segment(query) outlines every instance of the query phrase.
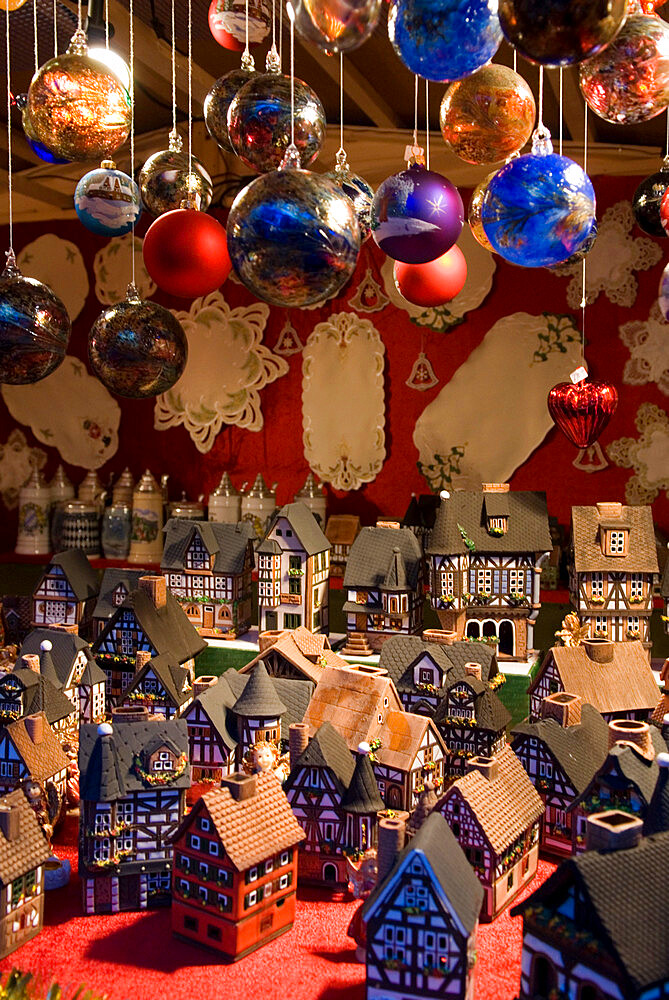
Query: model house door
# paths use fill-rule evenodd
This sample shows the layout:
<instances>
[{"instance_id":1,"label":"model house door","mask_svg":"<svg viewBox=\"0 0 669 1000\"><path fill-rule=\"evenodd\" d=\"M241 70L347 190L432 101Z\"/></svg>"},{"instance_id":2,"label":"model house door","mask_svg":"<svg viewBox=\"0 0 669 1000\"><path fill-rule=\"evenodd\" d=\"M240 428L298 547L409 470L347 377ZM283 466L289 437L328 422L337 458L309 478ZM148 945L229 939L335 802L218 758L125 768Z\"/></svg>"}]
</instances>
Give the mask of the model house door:
<instances>
[{"instance_id":1,"label":"model house door","mask_svg":"<svg viewBox=\"0 0 669 1000\"><path fill-rule=\"evenodd\" d=\"M203 605L203 620L202 624L204 628L209 628L209 629L214 627L214 607L210 605Z\"/></svg>"},{"instance_id":2,"label":"model house door","mask_svg":"<svg viewBox=\"0 0 669 1000\"><path fill-rule=\"evenodd\" d=\"M265 618L266 630L271 631L277 629L278 625L278 615L276 611L266 611Z\"/></svg>"}]
</instances>

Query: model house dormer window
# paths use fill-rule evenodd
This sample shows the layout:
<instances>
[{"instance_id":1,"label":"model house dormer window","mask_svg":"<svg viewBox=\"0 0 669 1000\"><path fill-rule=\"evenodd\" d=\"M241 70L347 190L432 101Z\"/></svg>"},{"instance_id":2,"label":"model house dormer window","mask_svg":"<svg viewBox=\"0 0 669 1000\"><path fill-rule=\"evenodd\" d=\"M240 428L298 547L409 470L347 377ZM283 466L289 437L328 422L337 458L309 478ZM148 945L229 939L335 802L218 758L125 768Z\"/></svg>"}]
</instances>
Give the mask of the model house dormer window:
<instances>
[{"instance_id":1,"label":"model house dormer window","mask_svg":"<svg viewBox=\"0 0 669 1000\"><path fill-rule=\"evenodd\" d=\"M199 535L195 534L188 549L186 557L186 568L190 570L201 570L209 568L209 555Z\"/></svg>"},{"instance_id":2,"label":"model house dormer window","mask_svg":"<svg viewBox=\"0 0 669 1000\"><path fill-rule=\"evenodd\" d=\"M499 536L506 534L508 527L508 517L502 516L489 516L487 520L487 530L490 535Z\"/></svg>"},{"instance_id":3,"label":"model house dormer window","mask_svg":"<svg viewBox=\"0 0 669 1000\"><path fill-rule=\"evenodd\" d=\"M112 604L115 606L120 606L126 598L128 592L126 587L122 584L119 584L113 592L112 599Z\"/></svg>"},{"instance_id":4,"label":"model house dormer window","mask_svg":"<svg viewBox=\"0 0 669 1000\"><path fill-rule=\"evenodd\" d=\"M608 528L604 531L604 554L610 556L626 556L628 552L629 529L622 528L618 529Z\"/></svg>"},{"instance_id":5,"label":"model house dormer window","mask_svg":"<svg viewBox=\"0 0 669 1000\"><path fill-rule=\"evenodd\" d=\"M175 766L175 762L173 754L166 750L160 750L157 754L153 755L151 763L151 773L163 773L173 771Z\"/></svg>"}]
</instances>

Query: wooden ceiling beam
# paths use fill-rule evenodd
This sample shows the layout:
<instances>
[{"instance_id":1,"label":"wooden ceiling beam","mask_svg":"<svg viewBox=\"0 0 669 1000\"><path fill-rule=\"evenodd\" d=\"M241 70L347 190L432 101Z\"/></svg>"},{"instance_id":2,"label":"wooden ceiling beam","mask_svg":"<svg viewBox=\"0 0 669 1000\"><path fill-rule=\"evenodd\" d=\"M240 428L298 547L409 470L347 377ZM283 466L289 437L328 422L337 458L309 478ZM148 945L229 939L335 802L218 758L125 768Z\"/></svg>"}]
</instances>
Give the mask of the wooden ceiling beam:
<instances>
[{"instance_id":1,"label":"wooden ceiling beam","mask_svg":"<svg viewBox=\"0 0 669 1000\"><path fill-rule=\"evenodd\" d=\"M379 94L370 80L363 75L350 61L344 61L344 93L372 122L376 127L387 129L398 129L402 124L398 114ZM339 86L339 59L327 55L315 46L303 49L304 53L316 63L323 72Z\"/></svg>"}]
</instances>

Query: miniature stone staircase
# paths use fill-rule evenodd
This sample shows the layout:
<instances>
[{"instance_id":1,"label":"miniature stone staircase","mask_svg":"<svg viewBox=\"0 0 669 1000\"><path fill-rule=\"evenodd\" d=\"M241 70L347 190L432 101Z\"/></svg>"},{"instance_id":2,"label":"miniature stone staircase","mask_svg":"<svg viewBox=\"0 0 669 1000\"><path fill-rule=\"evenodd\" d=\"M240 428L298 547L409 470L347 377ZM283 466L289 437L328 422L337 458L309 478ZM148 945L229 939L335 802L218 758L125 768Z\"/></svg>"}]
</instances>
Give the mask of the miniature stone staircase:
<instances>
[{"instance_id":1,"label":"miniature stone staircase","mask_svg":"<svg viewBox=\"0 0 669 1000\"><path fill-rule=\"evenodd\" d=\"M375 653L368 643L365 634L360 632L351 632L348 636L347 642L341 651L344 656L370 656Z\"/></svg>"}]
</instances>

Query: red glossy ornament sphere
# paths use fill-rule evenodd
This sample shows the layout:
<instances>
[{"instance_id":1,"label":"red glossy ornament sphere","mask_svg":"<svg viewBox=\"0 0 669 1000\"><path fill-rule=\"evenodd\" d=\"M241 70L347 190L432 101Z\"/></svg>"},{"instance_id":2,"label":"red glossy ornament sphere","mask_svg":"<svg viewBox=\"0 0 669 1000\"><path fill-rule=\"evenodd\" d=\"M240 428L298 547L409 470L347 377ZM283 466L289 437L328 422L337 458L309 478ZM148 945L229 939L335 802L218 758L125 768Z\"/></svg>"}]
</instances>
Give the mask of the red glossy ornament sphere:
<instances>
[{"instance_id":1,"label":"red glossy ornament sphere","mask_svg":"<svg viewBox=\"0 0 669 1000\"><path fill-rule=\"evenodd\" d=\"M616 410L618 399L618 395L614 386L608 383L586 379L575 384L571 382L559 383L550 390L547 402L549 412L556 425L577 448L587 448L597 440Z\"/></svg>"},{"instance_id":2,"label":"red glossy ornament sphere","mask_svg":"<svg viewBox=\"0 0 669 1000\"><path fill-rule=\"evenodd\" d=\"M216 42L226 49L239 52L245 50L246 34L246 10L244 0L211 0L208 12L208 22L211 33ZM269 32L271 12L261 0L249 0L248 12L249 45L256 45L266 38Z\"/></svg>"},{"instance_id":3,"label":"red glossy ornament sphere","mask_svg":"<svg viewBox=\"0 0 669 1000\"><path fill-rule=\"evenodd\" d=\"M465 256L456 244L451 249L433 261L422 264L412 264L396 261L393 270L395 285L402 296L410 302L420 306L435 307L452 300L463 289L467 276L467 266Z\"/></svg>"},{"instance_id":4,"label":"red glossy ornament sphere","mask_svg":"<svg viewBox=\"0 0 669 1000\"><path fill-rule=\"evenodd\" d=\"M667 195L669 192L669 187L662 197L660 204L660 222L665 234L669 236L669 199Z\"/></svg>"},{"instance_id":5,"label":"red glossy ornament sphere","mask_svg":"<svg viewBox=\"0 0 669 1000\"><path fill-rule=\"evenodd\" d=\"M180 298L194 298L211 293L224 283L231 269L231 261L228 253L225 229L211 216L193 209L177 209L159 216L147 231L143 244L143 259L149 275L162 290Z\"/></svg>"}]
</instances>

